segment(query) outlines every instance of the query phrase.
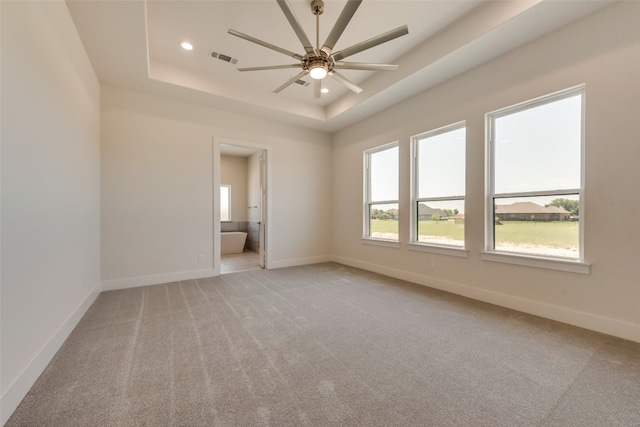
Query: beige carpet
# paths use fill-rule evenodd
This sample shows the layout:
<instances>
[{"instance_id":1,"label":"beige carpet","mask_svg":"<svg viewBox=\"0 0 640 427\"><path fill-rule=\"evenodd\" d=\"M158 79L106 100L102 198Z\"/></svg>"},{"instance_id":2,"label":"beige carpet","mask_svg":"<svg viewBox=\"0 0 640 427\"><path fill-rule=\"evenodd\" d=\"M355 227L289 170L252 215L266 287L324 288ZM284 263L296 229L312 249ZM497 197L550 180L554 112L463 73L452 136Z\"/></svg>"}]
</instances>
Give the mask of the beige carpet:
<instances>
[{"instance_id":1,"label":"beige carpet","mask_svg":"<svg viewBox=\"0 0 640 427\"><path fill-rule=\"evenodd\" d=\"M337 264L319 265L231 274L214 278L102 293L6 425L10 426L423 426L640 426L640 345L474 301Z\"/></svg>"}]
</instances>

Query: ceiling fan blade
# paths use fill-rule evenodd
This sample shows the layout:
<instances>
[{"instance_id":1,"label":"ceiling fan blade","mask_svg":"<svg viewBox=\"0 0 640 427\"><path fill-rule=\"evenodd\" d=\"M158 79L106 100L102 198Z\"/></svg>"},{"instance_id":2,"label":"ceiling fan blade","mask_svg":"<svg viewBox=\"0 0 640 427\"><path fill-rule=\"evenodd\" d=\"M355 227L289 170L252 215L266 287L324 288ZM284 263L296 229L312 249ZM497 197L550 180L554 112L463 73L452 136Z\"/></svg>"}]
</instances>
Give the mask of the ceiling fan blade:
<instances>
[{"instance_id":1,"label":"ceiling fan blade","mask_svg":"<svg viewBox=\"0 0 640 427\"><path fill-rule=\"evenodd\" d=\"M363 89L356 85L345 77L336 71L334 70L329 74L349 89L356 93L360 93L364 90Z\"/></svg>"},{"instance_id":2,"label":"ceiling fan blade","mask_svg":"<svg viewBox=\"0 0 640 427\"><path fill-rule=\"evenodd\" d=\"M278 69L297 68L301 67L301 64L290 64L286 65L280 65L268 66L248 67L238 68L238 71L252 71L273 70Z\"/></svg>"},{"instance_id":3,"label":"ceiling fan blade","mask_svg":"<svg viewBox=\"0 0 640 427\"><path fill-rule=\"evenodd\" d=\"M321 79L314 79L314 97L315 99L319 99L321 97L322 81Z\"/></svg>"},{"instance_id":4,"label":"ceiling fan blade","mask_svg":"<svg viewBox=\"0 0 640 427\"><path fill-rule=\"evenodd\" d=\"M348 0L340 15L325 42L321 50L330 55L333 48L358 8L362 0Z\"/></svg>"},{"instance_id":5,"label":"ceiling fan blade","mask_svg":"<svg viewBox=\"0 0 640 427\"><path fill-rule=\"evenodd\" d=\"M383 34L377 36L342 50L332 55L333 59L337 61L365 50L389 41L404 35L408 34L408 27L405 25L402 26Z\"/></svg>"},{"instance_id":6,"label":"ceiling fan blade","mask_svg":"<svg viewBox=\"0 0 640 427\"><path fill-rule=\"evenodd\" d=\"M300 73L292 78L276 89L271 93L278 93L298 80L308 74L308 71L305 70Z\"/></svg>"},{"instance_id":7,"label":"ceiling fan blade","mask_svg":"<svg viewBox=\"0 0 640 427\"><path fill-rule=\"evenodd\" d=\"M230 34L251 42L276 51L292 57L299 60L303 59L301 55L295 53L285 49L279 47L269 43L248 35L232 29L229 29L228 32Z\"/></svg>"},{"instance_id":8,"label":"ceiling fan blade","mask_svg":"<svg viewBox=\"0 0 640 427\"><path fill-rule=\"evenodd\" d=\"M399 67L398 65L386 64L367 63L349 62L337 62L333 65L335 69L363 70L370 71L395 71Z\"/></svg>"},{"instance_id":9,"label":"ceiling fan blade","mask_svg":"<svg viewBox=\"0 0 640 427\"><path fill-rule=\"evenodd\" d=\"M314 48L303 29L296 16L291 6L287 0L276 0L288 20L294 31L298 37L307 53L314 53Z\"/></svg>"}]
</instances>

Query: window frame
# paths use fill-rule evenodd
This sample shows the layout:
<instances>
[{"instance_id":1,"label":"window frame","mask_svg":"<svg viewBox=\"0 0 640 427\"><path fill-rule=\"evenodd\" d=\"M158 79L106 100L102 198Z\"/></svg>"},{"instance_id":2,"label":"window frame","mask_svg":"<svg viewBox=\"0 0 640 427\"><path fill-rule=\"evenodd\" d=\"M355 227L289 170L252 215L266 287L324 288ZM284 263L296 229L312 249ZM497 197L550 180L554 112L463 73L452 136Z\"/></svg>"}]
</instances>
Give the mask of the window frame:
<instances>
[{"instance_id":1,"label":"window frame","mask_svg":"<svg viewBox=\"0 0 640 427\"><path fill-rule=\"evenodd\" d=\"M397 147L398 149L398 175L400 172L400 146L399 141L395 141L369 149L364 151L363 160L363 179L364 183L363 188L364 192L363 199L363 231L362 242L368 244L373 244L392 247L400 247L400 219L398 218L398 239L387 239L371 236L371 220L370 216L371 206L381 204L388 204L393 203L397 204L399 211L400 207L400 203L399 199L400 195L400 176L398 176L398 188L397 193L398 199L392 200L371 200L371 169L370 171L371 156L380 152Z\"/></svg>"},{"instance_id":2,"label":"window frame","mask_svg":"<svg viewBox=\"0 0 640 427\"><path fill-rule=\"evenodd\" d=\"M411 239L407 249L419 251L429 252L461 257L467 257L468 253L466 246L466 226L463 246L440 244L419 241L418 218L418 207L419 203L433 201L437 202L444 201L462 200L465 205L466 212L466 149L467 145L466 130L466 120L457 122L415 135L411 137L411 202L410 219L411 223L410 232ZM458 130L465 129L465 153L464 157L465 185L464 194L460 195L419 198L419 142L427 138Z\"/></svg>"},{"instance_id":3,"label":"window frame","mask_svg":"<svg viewBox=\"0 0 640 427\"><path fill-rule=\"evenodd\" d=\"M584 84L549 94L490 112L485 114L486 131L485 142L485 155L486 159L485 180L485 249L481 254L482 259L491 261L585 274L589 274L590 264L585 262L584 251L584 239L585 229L584 225L585 183L585 121L586 99L586 86ZM580 188L514 192L510 193L495 193L495 121L499 118L572 97L581 95L580 158ZM579 199L580 212L579 229L579 255L576 259L549 255L529 254L495 249L495 200L507 198L526 197L560 197L568 195L577 195Z\"/></svg>"}]
</instances>

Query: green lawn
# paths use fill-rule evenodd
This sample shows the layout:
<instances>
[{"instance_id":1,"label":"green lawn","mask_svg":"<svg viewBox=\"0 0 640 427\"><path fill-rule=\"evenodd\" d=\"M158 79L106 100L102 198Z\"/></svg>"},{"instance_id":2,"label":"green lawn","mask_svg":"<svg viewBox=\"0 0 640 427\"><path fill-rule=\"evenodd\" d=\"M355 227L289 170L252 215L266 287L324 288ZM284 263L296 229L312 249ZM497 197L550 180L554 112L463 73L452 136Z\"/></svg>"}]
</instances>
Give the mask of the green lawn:
<instances>
[{"instance_id":1,"label":"green lawn","mask_svg":"<svg viewBox=\"0 0 640 427\"><path fill-rule=\"evenodd\" d=\"M464 236L464 224L456 224L452 222L444 221L437 222L435 221L419 221L419 235L425 235L451 238L457 240L463 240ZM371 220L371 233L398 233L398 220Z\"/></svg>"},{"instance_id":2,"label":"green lawn","mask_svg":"<svg viewBox=\"0 0 640 427\"><path fill-rule=\"evenodd\" d=\"M452 221L418 221L418 232L420 236L424 236L445 237L455 240L464 241L464 223L456 223Z\"/></svg>"},{"instance_id":3,"label":"green lawn","mask_svg":"<svg viewBox=\"0 0 640 427\"><path fill-rule=\"evenodd\" d=\"M371 233L393 233L398 234L398 220L371 220Z\"/></svg>"},{"instance_id":4,"label":"green lawn","mask_svg":"<svg viewBox=\"0 0 640 427\"><path fill-rule=\"evenodd\" d=\"M564 248L577 248L579 244L579 222L544 222L506 221L499 225L495 226L497 243L526 244ZM460 241L464 239L464 224L457 224L451 221L419 221L419 235L426 236L442 237ZM371 233L398 233L398 220L371 220Z\"/></svg>"},{"instance_id":5,"label":"green lawn","mask_svg":"<svg viewBox=\"0 0 640 427\"><path fill-rule=\"evenodd\" d=\"M505 221L500 225L495 225L496 242L504 243L523 244L534 243L537 245L564 248L578 248L579 244L579 222L535 222Z\"/></svg>"}]
</instances>

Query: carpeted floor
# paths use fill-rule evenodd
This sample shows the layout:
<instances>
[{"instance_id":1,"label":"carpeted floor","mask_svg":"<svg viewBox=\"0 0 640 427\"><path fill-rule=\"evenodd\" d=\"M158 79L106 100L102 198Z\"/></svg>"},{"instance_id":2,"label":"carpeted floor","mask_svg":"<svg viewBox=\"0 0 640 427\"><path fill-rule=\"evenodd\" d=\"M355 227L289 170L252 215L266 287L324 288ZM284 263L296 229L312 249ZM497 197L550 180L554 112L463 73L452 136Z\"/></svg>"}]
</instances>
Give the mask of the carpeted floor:
<instances>
[{"instance_id":1,"label":"carpeted floor","mask_svg":"<svg viewBox=\"0 0 640 427\"><path fill-rule=\"evenodd\" d=\"M6 426L355 426L640 426L640 345L336 264L327 264L230 274L214 278L102 293L11 418Z\"/></svg>"}]
</instances>

